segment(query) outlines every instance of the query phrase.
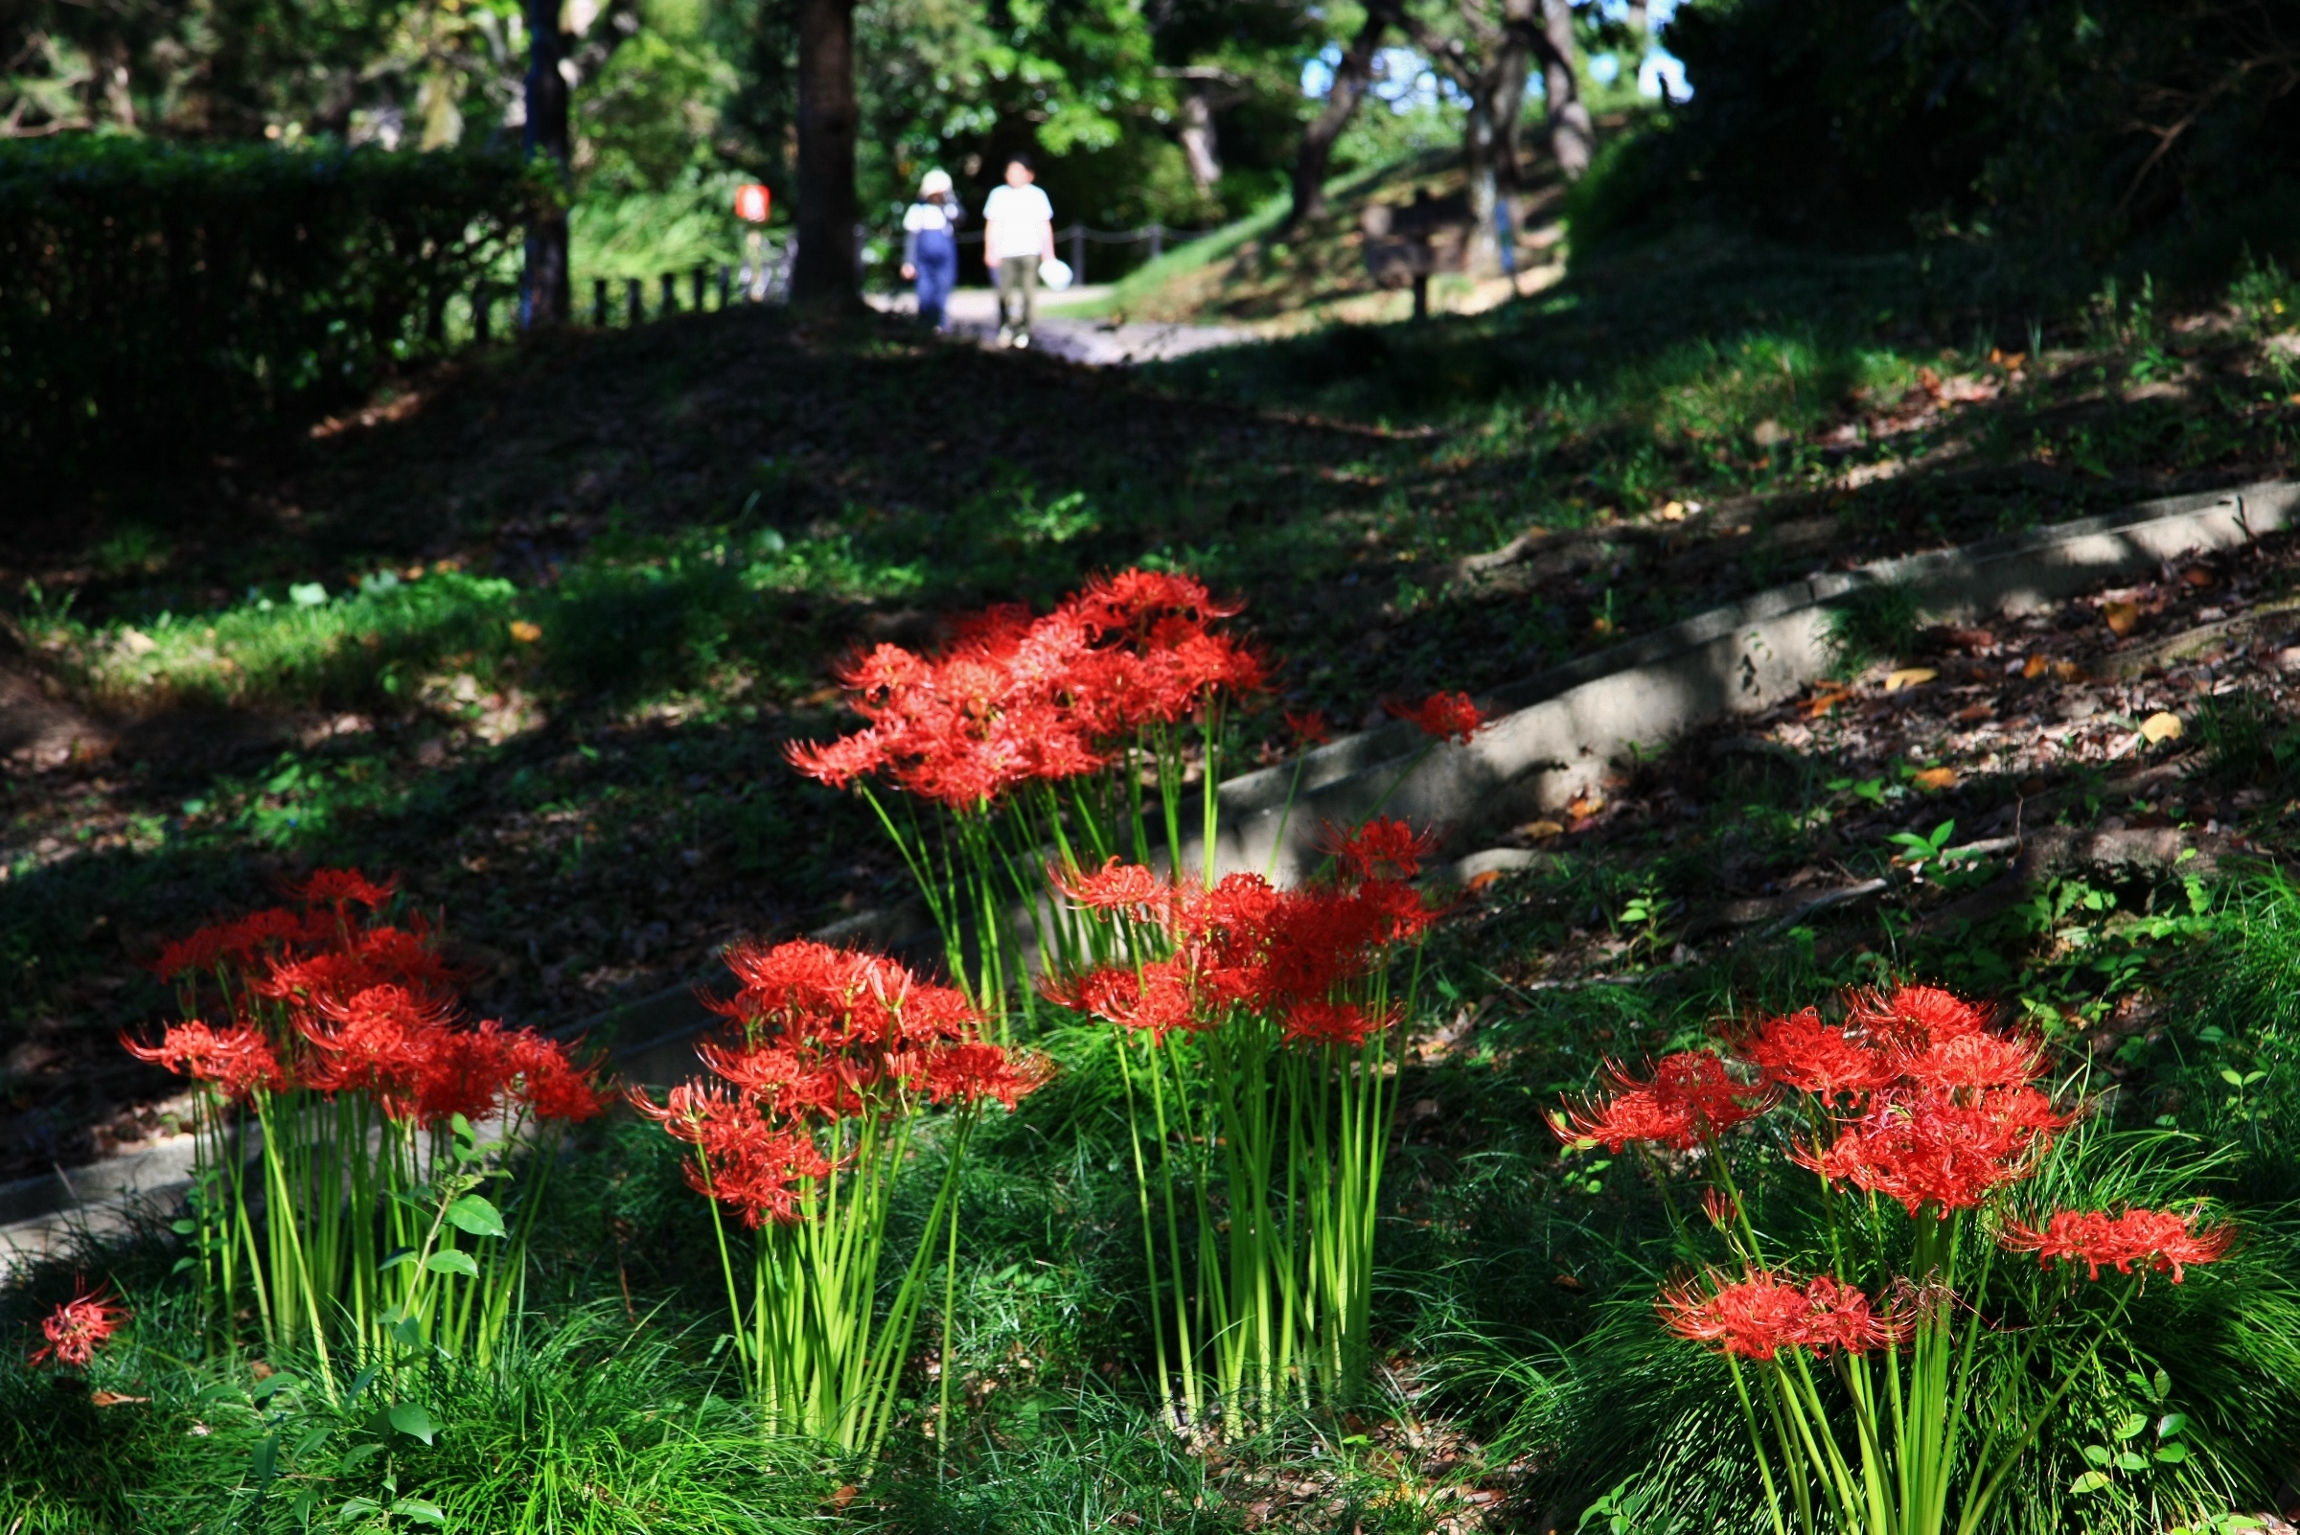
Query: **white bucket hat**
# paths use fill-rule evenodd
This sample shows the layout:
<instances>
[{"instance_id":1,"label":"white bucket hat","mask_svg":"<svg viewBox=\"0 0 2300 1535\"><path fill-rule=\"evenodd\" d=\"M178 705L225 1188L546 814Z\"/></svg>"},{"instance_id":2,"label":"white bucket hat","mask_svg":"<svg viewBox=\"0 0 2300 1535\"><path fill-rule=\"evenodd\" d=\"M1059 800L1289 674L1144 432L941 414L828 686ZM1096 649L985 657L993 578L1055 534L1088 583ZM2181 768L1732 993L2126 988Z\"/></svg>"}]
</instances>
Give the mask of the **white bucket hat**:
<instances>
[{"instance_id":1,"label":"white bucket hat","mask_svg":"<svg viewBox=\"0 0 2300 1535\"><path fill-rule=\"evenodd\" d=\"M938 193L948 196L954 191L953 179L946 171L935 169L927 172L922 179L919 190L922 197L931 196Z\"/></svg>"}]
</instances>

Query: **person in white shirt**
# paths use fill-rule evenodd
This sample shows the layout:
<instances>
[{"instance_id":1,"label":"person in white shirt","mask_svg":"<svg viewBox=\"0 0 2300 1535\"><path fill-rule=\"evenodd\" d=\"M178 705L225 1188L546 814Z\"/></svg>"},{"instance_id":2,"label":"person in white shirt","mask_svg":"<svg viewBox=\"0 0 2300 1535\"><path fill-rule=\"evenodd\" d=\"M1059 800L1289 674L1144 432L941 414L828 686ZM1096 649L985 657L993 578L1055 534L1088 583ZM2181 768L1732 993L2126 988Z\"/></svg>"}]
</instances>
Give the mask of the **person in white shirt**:
<instances>
[{"instance_id":1,"label":"person in white shirt","mask_svg":"<svg viewBox=\"0 0 2300 1535\"><path fill-rule=\"evenodd\" d=\"M947 172L937 169L928 171L921 182L919 201L905 212L905 247L900 273L905 280L915 280L919 317L939 331L948 330L946 304L957 278L956 230L964 215L955 202L953 181Z\"/></svg>"},{"instance_id":2,"label":"person in white shirt","mask_svg":"<svg viewBox=\"0 0 2300 1535\"><path fill-rule=\"evenodd\" d=\"M1034 185L1034 171L1027 155L1015 154L1006 163L1003 185L992 190L985 206L985 255L995 279L1000 308L999 344L1028 348L1040 262L1054 259L1053 212L1046 194Z\"/></svg>"}]
</instances>

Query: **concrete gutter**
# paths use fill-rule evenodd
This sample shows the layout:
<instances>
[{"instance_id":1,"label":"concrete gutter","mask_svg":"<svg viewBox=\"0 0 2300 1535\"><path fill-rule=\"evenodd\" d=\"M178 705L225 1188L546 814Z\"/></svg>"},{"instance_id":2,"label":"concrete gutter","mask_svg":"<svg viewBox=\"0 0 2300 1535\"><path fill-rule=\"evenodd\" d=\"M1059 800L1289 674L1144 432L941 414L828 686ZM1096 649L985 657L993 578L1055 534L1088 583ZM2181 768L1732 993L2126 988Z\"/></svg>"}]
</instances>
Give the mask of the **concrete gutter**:
<instances>
[{"instance_id":1,"label":"concrete gutter","mask_svg":"<svg viewBox=\"0 0 2300 1535\"><path fill-rule=\"evenodd\" d=\"M1631 749L1652 750L1717 719L1764 711L1824 675L1833 658L1825 639L1828 609L1863 587L1907 586L1929 616L1959 622L2037 611L2082 591L2198 553L2235 548L2300 521L2300 483L2275 480L2233 490L2146 501L2123 511L1809 578L1769 590L1496 690L1479 702L1498 719L1467 746L1435 745L1403 722L1341 739L1289 763L1223 782L1216 859L1219 870L1267 872L1281 884L1305 878L1324 858L1316 846L1327 824L1352 824L1378 811L1452 829L1455 846L1477 847L1476 832L1570 803ZM167 1209L188 1187L190 1138L1 1189L0 1274L25 1256L60 1251L76 1230L122 1230L138 1209ZM714 1020L692 994L714 971L600 1012L553 1032L602 1040L625 1079L652 1084L682 1080L693 1072L693 1037ZM860 942L898 951L916 945L926 925L922 908L856 914L811 935L825 942ZM1488 848L1434 872L1453 881L1540 864L1544 854ZM1185 863L1197 862L1195 842L1185 844Z\"/></svg>"}]
</instances>

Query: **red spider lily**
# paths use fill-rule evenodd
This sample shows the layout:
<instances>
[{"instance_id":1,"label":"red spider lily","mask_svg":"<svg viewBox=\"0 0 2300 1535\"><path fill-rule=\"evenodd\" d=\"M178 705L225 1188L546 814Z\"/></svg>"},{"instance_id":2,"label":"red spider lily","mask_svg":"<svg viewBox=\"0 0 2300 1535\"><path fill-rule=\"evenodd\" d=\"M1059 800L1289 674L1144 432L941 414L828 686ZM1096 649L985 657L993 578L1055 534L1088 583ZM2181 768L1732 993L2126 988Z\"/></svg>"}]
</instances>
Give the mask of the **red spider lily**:
<instances>
[{"instance_id":1,"label":"red spider lily","mask_svg":"<svg viewBox=\"0 0 2300 1535\"><path fill-rule=\"evenodd\" d=\"M978 1038L983 1018L957 989L921 982L898 961L802 940L777 946L737 945L726 956L743 987L732 1000L704 999L715 1009L743 1023L746 1041L740 1048L703 1044L698 1053L716 1075L782 1119L840 1118L894 1107L891 1095L920 1091L936 1101L976 1102L991 1096L1010 1106L1038 1085L1037 1070Z\"/></svg>"},{"instance_id":2,"label":"red spider lily","mask_svg":"<svg viewBox=\"0 0 2300 1535\"><path fill-rule=\"evenodd\" d=\"M1864 1292L1823 1275L1801 1285L1755 1269L1741 1280L1726 1282L1713 1274L1663 1290L1656 1303L1666 1327L1688 1340L1717 1346L1724 1353L1754 1360L1771 1360L1782 1348L1805 1347L1821 1353L1833 1349L1856 1353L1892 1344L1905 1336L1908 1324L1903 1317L1876 1312Z\"/></svg>"},{"instance_id":3,"label":"red spider lily","mask_svg":"<svg viewBox=\"0 0 2300 1535\"><path fill-rule=\"evenodd\" d=\"M1201 994L1182 962L1158 961L1136 968L1110 967L1092 971L1068 983L1054 983L1047 992L1051 1000L1121 1027L1146 1032L1159 1044L1172 1032L1198 1032L1218 1020L1201 1005Z\"/></svg>"},{"instance_id":4,"label":"red spider lily","mask_svg":"<svg viewBox=\"0 0 2300 1535\"><path fill-rule=\"evenodd\" d=\"M931 658L883 644L842 669L840 679L868 728L833 743L790 745L785 755L802 773L839 788L866 776L885 775L906 790L957 808L980 807L1022 783L1058 781L1098 770L1137 729L1186 720L1220 691L1244 696L1262 689L1268 669L1256 650L1210 627L1235 613L1189 577L1131 570L1096 580L1042 619L1011 606L990 610L958 625L947 648Z\"/></svg>"},{"instance_id":5,"label":"red spider lily","mask_svg":"<svg viewBox=\"0 0 2300 1535\"><path fill-rule=\"evenodd\" d=\"M1792 1159L1829 1177L1901 1202L1912 1216L1929 1203L1942 1212L1975 1207L1995 1188L2029 1175L2042 1154L2074 1117L2057 1113L2041 1093L2023 1086L1959 1095L1940 1090L1902 1089L1877 1093L1859 1118L1843 1125L1829 1147L1795 1150Z\"/></svg>"},{"instance_id":6,"label":"red spider lily","mask_svg":"<svg viewBox=\"0 0 2300 1535\"><path fill-rule=\"evenodd\" d=\"M1741 1209L1738 1199L1715 1187L1704 1189L1702 1200L1704 1214L1712 1226L1720 1230L1727 1229L1740 1218Z\"/></svg>"},{"instance_id":7,"label":"red spider lily","mask_svg":"<svg viewBox=\"0 0 2300 1535\"><path fill-rule=\"evenodd\" d=\"M1419 874L1422 862L1439 840L1434 828L1417 832L1405 821L1393 818L1376 818L1353 830L1328 827L1321 849L1334 856L1352 879L1360 880L1410 881Z\"/></svg>"},{"instance_id":8,"label":"red spider lily","mask_svg":"<svg viewBox=\"0 0 2300 1535\"><path fill-rule=\"evenodd\" d=\"M390 985L404 989L435 1006L448 1003L461 976L439 956L428 933L383 926L352 933L349 945L294 957L272 958L265 974L253 983L258 994L275 1000L312 1003L324 998L341 1000L371 987Z\"/></svg>"},{"instance_id":9,"label":"red spider lily","mask_svg":"<svg viewBox=\"0 0 2300 1535\"><path fill-rule=\"evenodd\" d=\"M1983 1031L1989 1020L1988 1011L1937 987L1900 985L1889 992L1854 993L1849 1022L1903 1059L1912 1058L1938 1043Z\"/></svg>"},{"instance_id":10,"label":"red spider lily","mask_svg":"<svg viewBox=\"0 0 2300 1535\"><path fill-rule=\"evenodd\" d=\"M1292 710L1283 710L1282 719L1296 750L1327 743L1332 738L1332 728L1322 711L1314 710L1298 713Z\"/></svg>"},{"instance_id":11,"label":"red spider lily","mask_svg":"<svg viewBox=\"0 0 2300 1535\"><path fill-rule=\"evenodd\" d=\"M993 1097L1009 1110L1045 1082L1047 1074L1044 1064L1033 1058L1020 1057L1005 1048L973 1040L929 1052L911 1077L914 1087L923 1090L935 1103L956 1102L971 1104Z\"/></svg>"},{"instance_id":12,"label":"red spider lily","mask_svg":"<svg viewBox=\"0 0 2300 1535\"><path fill-rule=\"evenodd\" d=\"M1808 1309L1803 1319L1801 1344L1822 1353L1837 1348L1854 1354L1899 1342L1912 1327L1907 1317L1889 1312L1879 1314L1863 1291L1824 1275L1810 1280L1805 1288Z\"/></svg>"},{"instance_id":13,"label":"red spider lily","mask_svg":"<svg viewBox=\"0 0 2300 1535\"><path fill-rule=\"evenodd\" d=\"M1913 1084L1947 1091L1997 1089L2027 1085L2043 1070L2044 1049L2040 1041L1975 1031L1937 1037L1920 1052L1904 1056L1899 1065L1903 1075Z\"/></svg>"},{"instance_id":14,"label":"red spider lily","mask_svg":"<svg viewBox=\"0 0 2300 1535\"><path fill-rule=\"evenodd\" d=\"M1410 706L1398 700L1384 700L1384 707L1395 716L1412 722L1427 734L1439 740L1450 740L1466 746L1473 736L1491 723L1465 692L1439 692L1431 695L1420 703Z\"/></svg>"},{"instance_id":15,"label":"red spider lily","mask_svg":"<svg viewBox=\"0 0 2300 1535\"><path fill-rule=\"evenodd\" d=\"M222 1031L195 1020L168 1026L159 1044L145 1046L122 1034L121 1045L135 1058L193 1079L214 1084L229 1099L245 1103L257 1092L284 1092L292 1081L266 1036L259 1029L243 1024Z\"/></svg>"},{"instance_id":16,"label":"red spider lily","mask_svg":"<svg viewBox=\"0 0 2300 1535\"><path fill-rule=\"evenodd\" d=\"M1281 1016L1282 1037L1289 1043L1338 1046L1353 1049L1361 1047L1369 1036L1395 1022L1395 1012L1375 1013L1355 1004L1316 1000L1295 1003Z\"/></svg>"},{"instance_id":17,"label":"red spider lily","mask_svg":"<svg viewBox=\"0 0 2300 1535\"><path fill-rule=\"evenodd\" d=\"M430 1028L409 1041L416 1062L414 1099L410 1117L427 1128L448 1122L458 1115L476 1121L498 1110L517 1073L512 1041L495 1021L485 1021L468 1030L443 1027Z\"/></svg>"},{"instance_id":18,"label":"red spider lily","mask_svg":"<svg viewBox=\"0 0 2300 1535\"><path fill-rule=\"evenodd\" d=\"M149 967L167 980L212 972L227 963L245 965L282 948L329 942L336 935L336 925L328 913L317 912L301 915L282 908L271 908L200 929L189 936L168 943Z\"/></svg>"},{"instance_id":19,"label":"red spider lily","mask_svg":"<svg viewBox=\"0 0 2300 1535\"><path fill-rule=\"evenodd\" d=\"M379 881L368 880L358 869L320 869L300 884L292 884L287 888L293 897L308 906L330 904L340 909L346 903L356 903L373 910L386 904L399 887L396 874Z\"/></svg>"},{"instance_id":20,"label":"red spider lily","mask_svg":"<svg viewBox=\"0 0 2300 1535\"><path fill-rule=\"evenodd\" d=\"M92 1361L96 1349L106 1342L129 1317L125 1306L108 1296L103 1287L91 1292L83 1287L72 1300L58 1305L41 1324L46 1345L29 1356L34 1365L52 1357L57 1363L86 1368Z\"/></svg>"},{"instance_id":21,"label":"red spider lily","mask_svg":"<svg viewBox=\"0 0 2300 1535\"><path fill-rule=\"evenodd\" d=\"M1766 1084L1747 1085L1730 1079L1719 1057L1699 1050L1669 1054L1656 1062L1651 1082L1639 1082L1614 1065L1607 1069L1623 1090L1594 1109L1573 1109L1564 1127L1552 1127L1568 1143L1599 1141L1617 1154L1630 1142L1652 1142L1683 1151L1711 1139L1770 1108L1775 1095Z\"/></svg>"},{"instance_id":22,"label":"red spider lily","mask_svg":"<svg viewBox=\"0 0 2300 1535\"><path fill-rule=\"evenodd\" d=\"M1661 1292L1656 1303L1665 1326L1688 1341L1714 1345L1727 1354L1754 1360L1771 1360L1780 1349L1803 1343L1805 1320L1811 1305L1803 1288L1755 1270L1742 1280L1720 1283L1711 1275L1706 1283L1690 1280Z\"/></svg>"},{"instance_id":23,"label":"red spider lily","mask_svg":"<svg viewBox=\"0 0 2300 1535\"><path fill-rule=\"evenodd\" d=\"M628 1098L639 1113L661 1124L674 1138L696 1146L701 1158L685 1170L689 1183L697 1190L736 1209L753 1230L769 1222L788 1224L798 1221L811 1184L829 1176L835 1167L803 1130L771 1126L751 1099L692 1082L674 1087L660 1107L635 1087Z\"/></svg>"},{"instance_id":24,"label":"red spider lily","mask_svg":"<svg viewBox=\"0 0 2300 1535\"><path fill-rule=\"evenodd\" d=\"M1886 1055L1843 1028L1827 1024L1815 1009L1808 1008L1796 1014L1764 1020L1738 1045L1737 1054L1760 1069L1761 1080L1826 1098L1849 1094L1859 1096L1891 1083L1898 1073Z\"/></svg>"},{"instance_id":25,"label":"red spider lily","mask_svg":"<svg viewBox=\"0 0 2300 1535\"><path fill-rule=\"evenodd\" d=\"M610 1096L590 1071L578 1064L570 1047L523 1029L507 1036L506 1054L519 1079L518 1092L539 1119L573 1123L587 1121L606 1111Z\"/></svg>"},{"instance_id":26,"label":"red spider lily","mask_svg":"<svg viewBox=\"0 0 2300 1535\"><path fill-rule=\"evenodd\" d=\"M404 1120L415 1116L419 1102L439 1096L438 1086L427 1096L423 1081L430 1062L429 1033L445 1029L452 1009L393 984L367 987L340 1001L330 997L315 998L315 1011L298 1015L298 1028L313 1049L303 1073L306 1085L324 1093L363 1092L374 1096L390 1118Z\"/></svg>"},{"instance_id":27,"label":"red spider lily","mask_svg":"<svg viewBox=\"0 0 2300 1535\"><path fill-rule=\"evenodd\" d=\"M1174 886L1143 866L1123 863L1114 856L1099 870L1089 874L1076 868L1048 864L1048 880L1067 897L1083 908L1100 911L1151 910L1169 904L1175 892Z\"/></svg>"},{"instance_id":28,"label":"red spider lily","mask_svg":"<svg viewBox=\"0 0 2300 1535\"><path fill-rule=\"evenodd\" d=\"M2072 1211L2057 1212L2040 1230L2009 1221L2000 1239L2009 1250L2038 1252L2040 1263L2049 1264L2056 1259L2087 1264L2089 1279L2097 1280L2104 1265L2130 1274L2137 1262L2144 1270L2169 1271L2175 1284L2182 1283L2186 1266L2208 1264L2225 1256L2235 1242L2235 1229L2226 1223L2199 1227L2200 1211L2184 1216L2176 1212L2130 1209L2119 1215Z\"/></svg>"}]
</instances>

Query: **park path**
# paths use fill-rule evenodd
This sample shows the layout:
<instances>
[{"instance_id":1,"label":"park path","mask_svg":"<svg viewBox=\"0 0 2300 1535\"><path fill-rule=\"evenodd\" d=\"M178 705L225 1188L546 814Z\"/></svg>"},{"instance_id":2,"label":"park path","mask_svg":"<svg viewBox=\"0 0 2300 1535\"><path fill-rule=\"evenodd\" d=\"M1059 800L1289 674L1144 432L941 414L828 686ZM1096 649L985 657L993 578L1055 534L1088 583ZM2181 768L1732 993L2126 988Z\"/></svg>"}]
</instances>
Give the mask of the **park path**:
<instances>
[{"instance_id":1,"label":"park path","mask_svg":"<svg viewBox=\"0 0 2300 1535\"><path fill-rule=\"evenodd\" d=\"M1092 304L1111 290L1099 284L1065 292L1059 305L1050 305L1044 289L1032 334L1033 350L1090 367L1123 366L1174 358L1209 349L1247 343L1260 339L1254 332L1234 327L1151 322L1118 322L1063 313L1065 309ZM995 345L998 322L996 294L987 288L963 288L954 293L949 308L953 332L986 347ZM915 313L914 299L908 292L892 296L872 295L872 306L890 313Z\"/></svg>"}]
</instances>

